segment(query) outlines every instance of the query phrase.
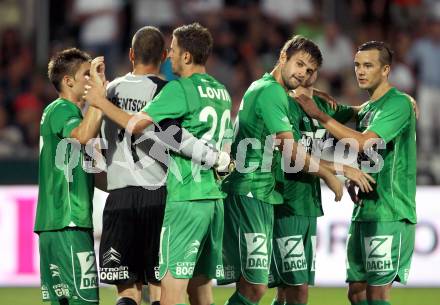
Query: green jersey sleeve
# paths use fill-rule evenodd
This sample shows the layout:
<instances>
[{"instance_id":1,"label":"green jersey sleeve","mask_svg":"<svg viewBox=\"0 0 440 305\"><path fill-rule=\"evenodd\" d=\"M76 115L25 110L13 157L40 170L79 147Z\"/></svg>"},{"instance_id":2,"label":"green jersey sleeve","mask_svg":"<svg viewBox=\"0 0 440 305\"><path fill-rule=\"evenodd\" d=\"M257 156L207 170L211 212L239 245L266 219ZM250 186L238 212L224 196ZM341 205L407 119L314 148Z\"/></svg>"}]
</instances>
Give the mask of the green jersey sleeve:
<instances>
[{"instance_id":1,"label":"green jersey sleeve","mask_svg":"<svg viewBox=\"0 0 440 305\"><path fill-rule=\"evenodd\" d=\"M271 134L275 134L281 132L287 131L291 131L290 121L288 117L288 98L286 93L282 87L276 84L268 86L261 92L257 102L257 110L259 114L262 118L267 128Z\"/></svg>"},{"instance_id":2,"label":"green jersey sleeve","mask_svg":"<svg viewBox=\"0 0 440 305\"><path fill-rule=\"evenodd\" d=\"M167 83L157 96L141 110L148 114L152 118L154 122L158 123L165 119L174 119L179 118L183 116L188 112L188 108L186 100L185 93L182 87L178 81L172 81Z\"/></svg>"},{"instance_id":3,"label":"green jersey sleeve","mask_svg":"<svg viewBox=\"0 0 440 305\"><path fill-rule=\"evenodd\" d=\"M289 116L291 124L291 130L293 134L293 137L295 141L299 141L301 139L302 135L300 125L301 120L303 111L294 99L290 99L292 100L289 100Z\"/></svg>"},{"instance_id":4,"label":"green jersey sleeve","mask_svg":"<svg viewBox=\"0 0 440 305\"><path fill-rule=\"evenodd\" d=\"M336 110L332 116L335 120L343 124L344 124L351 120L354 116L354 112L353 108L346 105L338 105L336 109Z\"/></svg>"},{"instance_id":5,"label":"green jersey sleeve","mask_svg":"<svg viewBox=\"0 0 440 305\"><path fill-rule=\"evenodd\" d=\"M351 120L354 116L354 112L353 108L346 105L344 105L338 104L336 109L334 109L323 99L317 96L313 96L313 98L315 102L322 111L330 116L337 121L343 124L344 124Z\"/></svg>"},{"instance_id":6,"label":"green jersey sleeve","mask_svg":"<svg viewBox=\"0 0 440 305\"><path fill-rule=\"evenodd\" d=\"M53 131L56 134L61 138L66 138L70 137L72 130L79 126L82 120L80 111L76 109L69 105L61 104L55 108L50 118L50 124Z\"/></svg>"},{"instance_id":7,"label":"green jersey sleeve","mask_svg":"<svg viewBox=\"0 0 440 305\"><path fill-rule=\"evenodd\" d=\"M387 143L394 139L398 135L406 128L410 121L410 119L412 108L409 101L407 97L401 95L394 97L387 102L383 106L374 117L367 130L374 132Z\"/></svg>"}]
</instances>

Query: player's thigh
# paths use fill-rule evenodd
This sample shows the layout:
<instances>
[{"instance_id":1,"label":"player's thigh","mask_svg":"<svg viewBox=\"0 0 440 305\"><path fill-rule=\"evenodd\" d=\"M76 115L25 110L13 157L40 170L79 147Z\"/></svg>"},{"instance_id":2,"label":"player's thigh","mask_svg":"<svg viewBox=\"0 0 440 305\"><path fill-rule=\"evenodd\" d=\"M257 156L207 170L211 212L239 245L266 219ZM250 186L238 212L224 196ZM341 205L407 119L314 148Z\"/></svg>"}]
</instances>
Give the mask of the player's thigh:
<instances>
[{"instance_id":1,"label":"player's thigh","mask_svg":"<svg viewBox=\"0 0 440 305\"><path fill-rule=\"evenodd\" d=\"M158 247L164 207L165 193L162 189L152 191L139 187L128 187L111 191L107 199L103 214L103 226L100 247L100 273L101 281L109 284L126 285L138 282L146 284L148 279L155 280L154 268L157 264L153 264L151 256L157 259L159 251ZM155 218L155 223L149 220Z\"/></svg>"},{"instance_id":2,"label":"player's thigh","mask_svg":"<svg viewBox=\"0 0 440 305\"><path fill-rule=\"evenodd\" d=\"M414 247L415 225L404 221L393 221L391 222L370 222L362 223L362 233L364 245L364 254L368 285L373 286L378 286L387 285L395 281L399 281L405 284L407 279Z\"/></svg>"},{"instance_id":3,"label":"player's thigh","mask_svg":"<svg viewBox=\"0 0 440 305\"><path fill-rule=\"evenodd\" d=\"M194 276L201 276L201 278L216 279L220 280L224 278L223 259L223 242L224 220L224 207L222 198L217 200L213 200L214 207L211 217L211 222L207 231L203 245L199 252L196 265L194 272Z\"/></svg>"},{"instance_id":4,"label":"player's thigh","mask_svg":"<svg viewBox=\"0 0 440 305\"><path fill-rule=\"evenodd\" d=\"M159 250L161 230L165 211L166 193L166 188L161 188L143 194L143 201L149 201L148 205L139 207L139 214L143 214L142 220L138 223L137 228L139 238L143 240L142 246L139 245L140 262L139 271L143 275L138 275L144 279L140 282L147 283L159 283Z\"/></svg>"},{"instance_id":5,"label":"player's thigh","mask_svg":"<svg viewBox=\"0 0 440 305\"><path fill-rule=\"evenodd\" d=\"M238 234L240 225L240 211L237 206L238 205L237 200L239 200L236 195L229 194L224 200L224 221L223 244L223 250L222 257L223 255L224 279L218 281L219 285L226 284L238 281L240 275L239 244L239 238Z\"/></svg>"},{"instance_id":6,"label":"player's thigh","mask_svg":"<svg viewBox=\"0 0 440 305\"><path fill-rule=\"evenodd\" d=\"M48 232L42 232L40 235L40 245L41 273L43 300L48 300L55 301L65 298L77 302L82 302L89 304L98 302L98 277L96 265L96 260L94 252L92 231L75 228L68 228L63 230Z\"/></svg>"},{"instance_id":7,"label":"player's thigh","mask_svg":"<svg viewBox=\"0 0 440 305\"><path fill-rule=\"evenodd\" d=\"M289 285L314 284L314 263L316 244L316 217L298 216L286 216L284 217L276 217L274 222L273 245L273 256L271 266L272 282L270 285L271 287Z\"/></svg>"},{"instance_id":8,"label":"player's thigh","mask_svg":"<svg viewBox=\"0 0 440 305\"><path fill-rule=\"evenodd\" d=\"M254 284L262 284L267 285L271 252L273 224L273 206L257 199L239 195L229 195L225 202L225 229L223 250L224 256L225 280L220 283L226 283L237 282L242 274L247 282ZM230 239L229 236L235 236Z\"/></svg>"},{"instance_id":9,"label":"player's thigh","mask_svg":"<svg viewBox=\"0 0 440 305\"><path fill-rule=\"evenodd\" d=\"M363 242L361 232L361 222L351 222L347 238L346 251L346 282L362 282L366 281L366 271L364 265L364 261L363 257L364 253L363 248Z\"/></svg>"},{"instance_id":10,"label":"player's thigh","mask_svg":"<svg viewBox=\"0 0 440 305\"><path fill-rule=\"evenodd\" d=\"M196 200L194 201L167 202L165 210L165 214L161 232L159 260L160 278L163 278L169 271L173 277L177 279L187 279L192 278L196 263L204 244L212 219L215 207L215 200Z\"/></svg>"}]
</instances>

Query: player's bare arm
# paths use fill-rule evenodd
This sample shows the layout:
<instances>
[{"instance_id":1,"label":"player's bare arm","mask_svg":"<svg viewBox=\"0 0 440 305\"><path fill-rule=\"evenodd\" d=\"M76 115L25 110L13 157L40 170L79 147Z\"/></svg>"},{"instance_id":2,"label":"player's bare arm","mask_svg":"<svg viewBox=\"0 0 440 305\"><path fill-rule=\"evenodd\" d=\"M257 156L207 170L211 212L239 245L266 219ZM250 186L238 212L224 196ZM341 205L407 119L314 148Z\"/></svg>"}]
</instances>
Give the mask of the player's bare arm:
<instances>
[{"instance_id":1,"label":"player's bare arm","mask_svg":"<svg viewBox=\"0 0 440 305\"><path fill-rule=\"evenodd\" d=\"M106 116L126 130L131 131L132 134L137 134L142 133L143 130L153 123L152 119L145 113L129 114L119 108L110 102L106 97L106 88L104 83L98 81L96 75L97 71L91 70L91 76L83 96L91 105L101 110Z\"/></svg>"},{"instance_id":2,"label":"player's bare arm","mask_svg":"<svg viewBox=\"0 0 440 305\"><path fill-rule=\"evenodd\" d=\"M85 145L89 140L95 137L98 133L102 121L103 115L101 110L95 107L90 106L87 111L82 121L79 126L72 130L70 136L78 140L81 144ZM105 68L104 63L104 57L96 57L91 63L90 70L95 72L93 72L94 82L104 84L105 82L105 76L104 72Z\"/></svg>"},{"instance_id":3,"label":"player's bare arm","mask_svg":"<svg viewBox=\"0 0 440 305\"><path fill-rule=\"evenodd\" d=\"M344 176L352 181L364 192L369 192L373 190L370 183L375 183L375 180L369 175L356 168L346 165L336 163L329 161L323 160L319 160L321 166L326 168L334 174L343 174ZM317 95L326 100L329 105L335 110L338 104L335 99L328 94L322 91L320 91L312 87L313 83L316 81L317 75L316 71L307 82L304 86L301 86L288 94L291 94L304 95L312 99L313 95Z\"/></svg>"},{"instance_id":4,"label":"player's bare arm","mask_svg":"<svg viewBox=\"0 0 440 305\"><path fill-rule=\"evenodd\" d=\"M93 107L89 107L86 114L84 118L79 125L79 126L72 130L70 137L75 138L81 144L85 145L91 139L95 137L98 133L99 129L101 125L103 115L101 110L97 108Z\"/></svg>"},{"instance_id":5,"label":"player's bare arm","mask_svg":"<svg viewBox=\"0 0 440 305\"><path fill-rule=\"evenodd\" d=\"M333 109L336 109L337 105L339 104L336 99L327 93L321 90L314 88L313 89L313 94L321 98L331 105ZM406 95L409 99L412 105L414 111L416 115L416 119L420 118L419 117L419 108L417 103L415 99L410 95L406 94ZM368 102L364 102L363 104L356 106L350 106L351 110L352 108L355 114L356 114L360 112L364 106L368 104Z\"/></svg>"},{"instance_id":6,"label":"player's bare arm","mask_svg":"<svg viewBox=\"0 0 440 305\"><path fill-rule=\"evenodd\" d=\"M293 143L292 147L291 162L295 162L296 157L304 160L304 164L303 171L315 176L319 177L325 181L328 186L335 194L335 201L340 201L342 197L343 192L343 188L341 183L336 177L330 170L324 167L320 166L314 161L298 143L294 141L293 136L291 132L281 132L276 134L276 139L280 140L279 148L282 152L284 148L287 141ZM315 173L308 170L313 167L318 169Z\"/></svg>"},{"instance_id":7,"label":"player's bare arm","mask_svg":"<svg viewBox=\"0 0 440 305\"><path fill-rule=\"evenodd\" d=\"M369 192L373 190L370 183L375 183L374 179L369 175L363 172L356 168L347 165L339 164L329 161L323 160L319 160L321 166L324 166L334 174L343 174L347 178L351 180L364 192ZM295 89L294 93L299 94L303 94L311 98L315 93L315 89L310 86L306 87L299 87ZM333 102L337 107L337 104L335 100L327 94L325 93L326 98L332 99L327 102L331 105L333 109Z\"/></svg>"},{"instance_id":8,"label":"player's bare arm","mask_svg":"<svg viewBox=\"0 0 440 305\"><path fill-rule=\"evenodd\" d=\"M371 147L374 143L373 139L378 139L379 137L377 134L371 131L366 131L362 133L354 130L338 122L337 121L321 111L316 105L312 99L303 94L295 97L295 98L298 103L303 109L310 117L318 120L322 124L324 128L328 130L333 136L339 140L341 139L348 138L354 139L359 145L358 149L361 152Z\"/></svg>"},{"instance_id":9,"label":"player's bare arm","mask_svg":"<svg viewBox=\"0 0 440 305\"><path fill-rule=\"evenodd\" d=\"M376 183L373 177L368 174L363 172L357 168L347 165L320 159L320 165L328 169L334 174L341 174L352 182L359 187L361 191L367 193L374 190L371 185ZM342 171L339 170L342 169Z\"/></svg>"}]
</instances>

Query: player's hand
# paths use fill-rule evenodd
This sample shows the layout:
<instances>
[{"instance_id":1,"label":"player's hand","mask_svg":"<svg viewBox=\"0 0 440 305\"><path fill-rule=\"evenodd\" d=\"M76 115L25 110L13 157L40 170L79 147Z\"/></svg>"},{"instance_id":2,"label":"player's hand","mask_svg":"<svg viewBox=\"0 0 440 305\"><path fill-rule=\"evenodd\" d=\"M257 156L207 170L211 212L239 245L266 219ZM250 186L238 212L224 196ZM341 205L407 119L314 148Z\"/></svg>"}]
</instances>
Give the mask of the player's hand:
<instances>
[{"instance_id":1,"label":"player's hand","mask_svg":"<svg viewBox=\"0 0 440 305\"><path fill-rule=\"evenodd\" d=\"M309 97L303 94L299 95L297 95L294 97L297 102L306 113L312 118L318 118L322 113L313 100Z\"/></svg>"},{"instance_id":2,"label":"player's hand","mask_svg":"<svg viewBox=\"0 0 440 305\"><path fill-rule=\"evenodd\" d=\"M359 198L356 189L356 184L350 180L348 178L345 182L345 185L352 201L356 204L360 206L364 205L363 204L362 200Z\"/></svg>"},{"instance_id":3,"label":"player's hand","mask_svg":"<svg viewBox=\"0 0 440 305\"><path fill-rule=\"evenodd\" d=\"M218 154L216 162L214 165L214 166L218 172L224 172L228 171L228 168L231 161L230 155L227 153L223 151L219 151Z\"/></svg>"},{"instance_id":4,"label":"player's hand","mask_svg":"<svg viewBox=\"0 0 440 305\"><path fill-rule=\"evenodd\" d=\"M82 97L85 101L86 101L92 106L94 106L100 109L102 109L102 102L106 100L106 87L108 83L108 81L104 82L106 83L101 83L101 80L97 81L93 81L89 78L88 77L88 81L85 86L84 93Z\"/></svg>"},{"instance_id":5,"label":"player's hand","mask_svg":"<svg viewBox=\"0 0 440 305\"><path fill-rule=\"evenodd\" d=\"M323 179L327 185L333 192L335 195L335 201L340 201L342 197L343 193L343 186L341 182L336 176L332 174L328 174L328 175L323 178Z\"/></svg>"},{"instance_id":6,"label":"player's hand","mask_svg":"<svg viewBox=\"0 0 440 305\"><path fill-rule=\"evenodd\" d=\"M369 174L365 173L358 169L350 166L344 166L344 176L350 180L350 181L358 186L362 192L369 193L367 192L373 191L371 184L375 184L376 182Z\"/></svg>"},{"instance_id":7,"label":"player's hand","mask_svg":"<svg viewBox=\"0 0 440 305\"><path fill-rule=\"evenodd\" d=\"M223 151L220 151L217 158L216 162L214 165L215 173L217 177L218 180L222 180L235 170L236 165L235 164L235 160L231 159L229 154Z\"/></svg>"},{"instance_id":8,"label":"player's hand","mask_svg":"<svg viewBox=\"0 0 440 305\"><path fill-rule=\"evenodd\" d=\"M304 95L312 99L313 97L313 88L311 87L304 87L300 86L295 89L296 90L289 91L289 96L290 96L295 99L296 99L296 96L303 95Z\"/></svg>"},{"instance_id":9,"label":"player's hand","mask_svg":"<svg viewBox=\"0 0 440 305\"><path fill-rule=\"evenodd\" d=\"M318 73L317 75L317 71L315 71L306 81L294 90L289 91L288 93L290 97L295 98L295 96L298 96L303 94L311 98L313 98L313 85L317 79Z\"/></svg>"},{"instance_id":10,"label":"player's hand","mask_svg":"<svg viewBox=\"0 0 440 305\"><path fill-rule=\"evenodd\" d=\"M91 61L90 74L90 80L97 83L104 84L106 83L104 56L100 56L95 58Z\"/></svg>"},{"instance_id":11,"label":"player's hand","mask_svg":"<svg viewBox=\"0 0 440 305\"><path fill-rule=\"evenodd\" d=\"M321 90L314 88L313 89L313 94L319 97L325 101L333 110L336 110L338 105L338 104L335 98L332 97L332 96L325 92Z\"/></svg>"}]
</instances>

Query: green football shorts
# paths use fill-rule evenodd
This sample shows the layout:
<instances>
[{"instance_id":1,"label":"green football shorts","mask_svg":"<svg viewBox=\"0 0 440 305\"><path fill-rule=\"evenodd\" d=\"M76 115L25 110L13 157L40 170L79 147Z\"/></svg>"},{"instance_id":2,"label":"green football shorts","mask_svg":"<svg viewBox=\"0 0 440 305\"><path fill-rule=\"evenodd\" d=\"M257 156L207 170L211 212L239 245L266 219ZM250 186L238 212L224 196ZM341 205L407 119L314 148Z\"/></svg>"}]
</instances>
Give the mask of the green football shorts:
<instances>
[{"instance_id":1,"label":"green football shorts","mask_svg":"<svg viewBox=\"0 0 440 305\"><path fill-rule=\"evenodd\" d=\"M292 286L305 284L314 285L315 271L316 237L317 223L317 217L297 216L286 216L284 217L275 217L273 233L273 255L271 263L271 273L269 279L269 288L275 287Z\"/></svg>"},{"instance_id":2,"label":"green football shorts","mask_svg":"<svg viewBox=\"0 0 440 305\"><path fill-rule=\"evenodd\" d=\"M222 198L214 200L201 200L174 202L167 202L160 240L159 267L160 271L159 278L162 279L169 270L174 278L181 279L188 279L198 275L204 275L209 278L223 279L222 249L224 218L224 211Z\"/></svg>"},{"instance_id":3,"label":"green football shorts","mask_svg":"<svg viewBox=\"0 0 440 305\"><path fill-rule=\"evenodd\" d=\"M352 222L350 228L347 243L347 282L366 282L370 285L375 286L380 286L389 284L396 281L406 284L410 268L411 259L414 251L415 235L415 224L409 223L405 221L394 221L392 222Z\"/></svg>"},{"instance_id":4,"label":"green football shorts","mask_svg":"<svg viewBox=\"0 0 440 305\"><path fill-rule=\"evenodd\" d=\"M75 228L66 228L62 230L42 232L39 233L40 265L42 297L43 301L50 301L56 305L60 299L69 299L69 304L98 304L99 298L98 288L99 286L93 242L92 230Z\"/></svg>"},{"instance_id":5,"label":"green football shorts","mask_svg":"<svg viewBox=\"0 0 440 305\"><path fill-rule=\"evenodd\" d=\"M268 285L268 281L272 244L272 238L274 211L272 205L256 199L245 196L229 194L225 201L225 226L223 248L223 260L225 272L225 279L217 282L221 285L238 282L241 275L248 283Z\"/></svg>"}]
</instances>

